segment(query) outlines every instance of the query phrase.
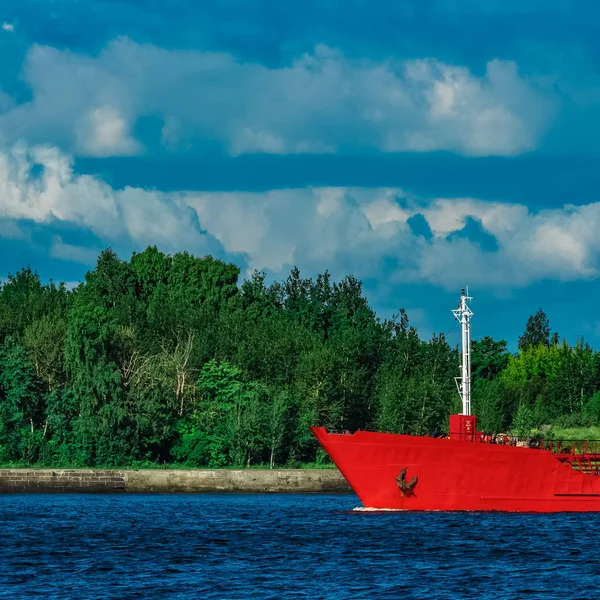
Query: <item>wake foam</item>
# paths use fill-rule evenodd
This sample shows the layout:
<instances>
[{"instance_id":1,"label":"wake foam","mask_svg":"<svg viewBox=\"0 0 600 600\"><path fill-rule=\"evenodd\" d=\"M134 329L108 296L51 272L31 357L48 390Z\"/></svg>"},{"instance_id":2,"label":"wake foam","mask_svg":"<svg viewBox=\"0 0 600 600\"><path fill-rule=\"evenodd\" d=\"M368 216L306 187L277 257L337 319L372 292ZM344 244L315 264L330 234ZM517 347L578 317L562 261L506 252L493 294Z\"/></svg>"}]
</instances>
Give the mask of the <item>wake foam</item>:
<instances>
[{"instance_id":1,"label":"wake foam","mask_svg":"<svg viewBox=\"0 0 600 600\"><path fill-rule=\"evenodd\" d=\"M400 509L382 508L360 507L355 507L352 512L405 512L408 510L406 509Z\"/></svg>"}]
</instances>

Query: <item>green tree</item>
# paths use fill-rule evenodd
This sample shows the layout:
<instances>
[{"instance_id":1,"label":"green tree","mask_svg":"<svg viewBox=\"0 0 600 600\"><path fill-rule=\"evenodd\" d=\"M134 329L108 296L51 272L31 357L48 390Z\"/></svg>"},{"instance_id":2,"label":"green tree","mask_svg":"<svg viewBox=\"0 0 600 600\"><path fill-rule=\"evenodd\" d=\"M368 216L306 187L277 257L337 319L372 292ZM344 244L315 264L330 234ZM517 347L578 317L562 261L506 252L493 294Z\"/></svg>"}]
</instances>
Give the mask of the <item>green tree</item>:
<instances>
[{"instance_id":1,"label":"green tree","mask_svg":"<svg viewBox=\"0 0 600 600\"><path fill-rule=\"evenodd\" d=\"M501 340L497 341L487 335L479 340L473 340L472 345L472 356L471 360L473 380L475 381L481 378L491 380L496 378L506 368L509 357L506 340Z\"/></svg>"},{"instance_id":2,"label":"green tree","mask_svg":"<svg viewBox=\"0 0 600 600\"><path fill-rule=\"evenodd\" d=\"M135 426L127 409L125 391L123 387L123 365L119 363L122 355L118 333L122 326L130 325L137 317L134 277L129 264L122 261L109 249L100 254L95 271L86 274L86 284L78 290L69 317L65 350L65 361L73 392L79 403L79 414L73 425L74 445L73 461L83 464L126 464L136 453L133 443L136 438Z\"/></svg>"},{"instance_id":3,"label":"green tree","mask_svg":"<svg viewBox=\"0 0 600 600\"><path fill-rule=\"evenodd\" d=\"M0 461L16 461L33 462L37 460L45 429L42 429L44 420L44 411L43 400L39 390L39 382L36 377L34 368L25 351L13 338L7 338L0 353Z\"/></svg>"},{"instance_id":4,"label":"green tree","mask_svg":"<svg viewBox=\"0 0 600 600\"><path fill-rule=\"evenodd\" d=\"M520 395L516 393L514 388L509 388L503 380L479 378L474 381L472 392L472 412L477 416L479 428L488 433L497 433L506 432L510 427L519 402Z\"/></svg>"},{"instance_id":5,"label":"green tree","mask_svg":"<svg viewBox=\"0 0 600 600\"><path fill-rule=\"evenodd\" d=\"M513 421L512 428L516 435L524 437L530 435L531 432L534 426L534 412L532 407L529 404L523 403L519 405Z\"/></svg>"},{"instance_id":6,"label":"green tree","mask_svg":"<svg viewBox=\"0 0 600 600\"><path fill-rule=\"evenodd\" d=\"M179 443L174 447L173 453L179 459L192 464L206 464L213 467L231 465L247 466L260 455L265 446L264 436L261 430L261 406L265 401L266 391L263 386L254 382L247 383L243 381L242 372L234 366L228 363L211 360L203 368L197 383L200 394L198 404L188 418L180 424L179 429L181 435Z\"/></svg>"},{"instance_id":7,"label":"green tree","mask_svg":"<svg viewBox=\"0 0 600 600\"><path fill-rule=\"evenodd\" d=\"M25 327L23 334L23 345L35 367L37 377L44 383L48 391L51 391L64 382L64 347L66 331L66 315L54 312L42 315Z\"/></svg>"},{"instance_id":8,"label":"green tree","mask_svg":"<svg viewBox=\"0 0 600 600\"><path fill-rule=\"evenodd\" d=\"M529 317L527 321L525 330L522 336L518 337L518 345L521 350L534 346L543 345L550 346L550 327L549 320L544 311L540 308L537 312Z\"/></svg>"},{"instance_id":9,"label":"green tree","mask_svg":"<svg viewBox=\"0 0 600 600\"><path fill-rule=\"evenodd\" d=\"M595 359L594 354L590 346L581 341L571 348L565 341L561 346L555 346L556 350L553 354L554 358L548 378L548 394L554 416L582 412L588 400L594 394L595 372Z\"/></svg>"},{"instance_id":10,"label":"green tree","mask_svg":"<svg viewBox=\"0 0 600 600\"><path fill-rule=\"evenodd\" d=\"M449 414L461 408L453 379L459 372L459 354L441 335L424 342L402 309L390 319L379 320L364 296L361 282L352 276L333 283L328 271L307 279L295 267L284 281L268 283L265 273L256 272L240 284L238 267L207 256L198 258L186 253L167 255L152 246L124 261L108 248L76 289L68 292L63 284L45 283L28 267L0 283L0 461L37 462L53 466L137 465L144 461L179 461L195 466L270 465L324 462L325 456L309 428L314 424L337 430L371 428L413 434L447 431ZM600 360L598 353L582 341L572 347L551 333L546 315L540 310L530 318L517 355L509 355L506 341L485 337L472 343L473 407L481 426L488 431L527 430L545 424L593 424L599 420Z\"/></svg>"}]
</instances>

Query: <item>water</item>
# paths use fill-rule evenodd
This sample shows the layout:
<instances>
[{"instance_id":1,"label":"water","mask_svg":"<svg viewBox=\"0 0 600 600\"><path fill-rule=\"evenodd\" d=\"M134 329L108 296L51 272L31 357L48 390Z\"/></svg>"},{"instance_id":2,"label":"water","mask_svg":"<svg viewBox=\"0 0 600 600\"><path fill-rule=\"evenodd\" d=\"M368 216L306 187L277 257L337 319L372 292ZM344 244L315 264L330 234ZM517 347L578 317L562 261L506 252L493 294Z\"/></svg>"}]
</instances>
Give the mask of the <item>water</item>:
<instances>
[{"instance_id":1,"label":"water","mask_svg":"<svg viewBox=\"0 0 600 600\"><path fill-rule=\"evenodd\" d=\"M354 495L126 495L118 496L46 495L42 496L0 496L0 598L155 599L161 598L278 599L296 598L327 599L468 598L489 599L526 598L594 599L600 596L600 514L560 515L522 515L473 513L373 513L352 511L359 503Z\"/></svg>"}]
</instances>

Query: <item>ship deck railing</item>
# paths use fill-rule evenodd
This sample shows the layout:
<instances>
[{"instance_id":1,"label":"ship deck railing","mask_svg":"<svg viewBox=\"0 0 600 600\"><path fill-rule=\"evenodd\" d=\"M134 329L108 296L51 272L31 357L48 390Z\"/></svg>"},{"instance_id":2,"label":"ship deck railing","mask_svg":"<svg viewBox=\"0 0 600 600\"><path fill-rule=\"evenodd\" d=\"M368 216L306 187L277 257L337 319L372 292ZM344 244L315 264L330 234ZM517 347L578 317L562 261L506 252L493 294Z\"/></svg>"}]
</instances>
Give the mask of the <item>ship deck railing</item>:
<instances>
[{"instance_id":1,"label":"ship deck railing","mask_svg":"<svg viewBox=\"0 0 600 600\"><path fill-rule=\"evenodd\" d=\"M506 434L498 434L494 436L480 434L472 441L479 441L485 443L498 443L506 445L525 447L536 449L542 449L550 451L558 461L567 464L577 471L596 475L600 475L600 440L562 440L546 439L539 437L510 436Z\"/></svg>"},{"instance_id":2,"label":"ship deck railing","mask_svg":"<svg viewBox=\"0 0 600 600\"><path fill-rule=\"evenodd\" d=\"M504 433L494 434L487 434L480 432L471 435L470 441L491 444L536 448L548 450L554 454L563 455L581 454L590 455L596 455L600 456L600 440L577 440L555 439L547 439L540 436L517 436ZM361 431L379 433L393 433L367 427L352 431L347 429L341 430L331 429L327 429L327 434L348 435ZM426 434L422 437L445 438L450 438L453 434L440 432L433 434Z\"/></svg>"},{"instance_id":3,"label":"ship deck railing","mask_svg":"<svg viewBox=\"0 0 600 600\"><path fill-rule=\"evenodd\" d=\"M547 439L540 436L517 436L505 434L488 435L479 433L473 436L473 441L491 444L497 444L548 450L555 454L563 455L580 454L590 455L594 454L600 455L600 440L577 440Z\"/></svg>"}]
</instances>

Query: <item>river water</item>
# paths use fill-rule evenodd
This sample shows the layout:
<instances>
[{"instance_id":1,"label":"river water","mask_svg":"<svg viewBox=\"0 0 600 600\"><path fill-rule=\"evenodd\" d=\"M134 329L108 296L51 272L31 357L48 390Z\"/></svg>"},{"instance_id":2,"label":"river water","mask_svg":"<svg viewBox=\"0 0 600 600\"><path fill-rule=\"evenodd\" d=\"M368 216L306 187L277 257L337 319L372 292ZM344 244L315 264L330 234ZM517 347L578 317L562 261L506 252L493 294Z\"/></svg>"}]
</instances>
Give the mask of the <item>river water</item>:
<instances>
[{"instance_id":1,"label":"river water","mask_svg":"<svg viewBox=\"0 0 600 600\"><path fill-rule=\"evenodd\" d=\"M210 495L46 495L0 496L0 598L153 599L163 598L276 599L299 598L321 599L476 598L483 600L513 598L600 599L600 514L520 515L485 513L378 513L353 511L360 503L354 495Z\"/></svg>"}]
</instances>

